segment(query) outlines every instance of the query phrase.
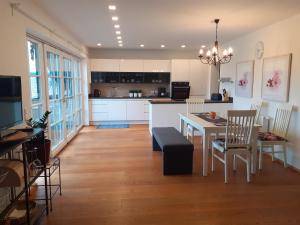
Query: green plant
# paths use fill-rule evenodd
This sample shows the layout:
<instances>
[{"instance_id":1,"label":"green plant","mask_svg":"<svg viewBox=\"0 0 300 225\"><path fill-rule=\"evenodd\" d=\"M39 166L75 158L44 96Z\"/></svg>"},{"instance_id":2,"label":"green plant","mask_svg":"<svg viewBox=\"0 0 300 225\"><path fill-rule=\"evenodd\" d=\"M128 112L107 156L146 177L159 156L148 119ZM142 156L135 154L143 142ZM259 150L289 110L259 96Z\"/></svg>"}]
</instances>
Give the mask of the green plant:
<instances>
[{"instance_id":1,"label":"green plant","mask_svg":"<svg viewBox=\"0 0 300 225\"><path fill-rule=\"evenodd\" d=\"M47 110L43 115L38 121L34 120L33 119L33 118L28 119L30 120L26 120L26 124L32 128L39 128L46 129L48 124L47 122L48 118L51 113L51 112Z\"/></svg>"}]
</instances>

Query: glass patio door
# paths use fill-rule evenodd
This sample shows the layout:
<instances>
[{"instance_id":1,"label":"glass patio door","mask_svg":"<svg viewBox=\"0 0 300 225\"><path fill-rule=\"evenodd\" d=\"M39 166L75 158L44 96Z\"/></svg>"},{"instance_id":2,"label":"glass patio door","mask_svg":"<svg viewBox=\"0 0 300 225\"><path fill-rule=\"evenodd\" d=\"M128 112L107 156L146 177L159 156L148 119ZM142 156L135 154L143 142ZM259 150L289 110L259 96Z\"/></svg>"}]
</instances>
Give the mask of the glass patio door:
<instances>
[{"instance_id":1,"label":"glass patio door","mask_svg":"<svg viewBox=\"0 0 300 225\"><path fill-rule=\"evenodd\" d=\"M63 62L64 68L63 66L64 82L64 100L65 122L65 127L66 135L67 137L71 135L75 130L74 121L74 71L72 66L72 62L71 58L63 57Z\"/></svg>"},{"instance_id":2,"label":"glass patio door","mask_svg":"<svg viewBox=\"0 0 300 225\"><path fill-rule=\"evenodd\" d=\"M49 111L51 111L49 122L49 127L50 135L52 142L52 149L56 148L60 144L64 141L64 122L63 103L64 99L62 82L63 80L63 75L61 72L61 57L58 51L47 46L45 50L46 68L46 72L48 79L48 93Z\"/></svg>"}]
</instances>

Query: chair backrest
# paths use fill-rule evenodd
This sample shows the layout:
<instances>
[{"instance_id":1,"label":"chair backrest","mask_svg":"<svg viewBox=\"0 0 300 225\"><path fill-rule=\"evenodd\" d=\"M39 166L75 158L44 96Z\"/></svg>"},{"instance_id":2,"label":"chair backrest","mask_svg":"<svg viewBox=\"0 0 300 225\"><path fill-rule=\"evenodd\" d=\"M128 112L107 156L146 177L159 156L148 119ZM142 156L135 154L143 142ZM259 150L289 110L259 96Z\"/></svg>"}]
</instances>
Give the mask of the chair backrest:
<instances>
[{"instance_id":1,"label":"chair backrest","mask_svg":"<svg viewBox=\"0 0 300 225\"><path fill-rule=\"evenodd\" d=\"M186 100L187 113L199 113L204 111L204 105L205 99L199 98L197 97L193 97Z\"/></svg>"},{"instance_id":2,"label":"chair backrest","mask_svg":"<svg viewBox=\"0 0 300 225\"><path fill-rule=\"evenodd\" d=\"M252 135L252 131L255 120L256 112L256 110L228 110L227 117L226 135L225 138L225 149L227 149L231 147L250 147L250 144Z\"/></svg>"},{"instance_id":3,"label":"chair backrest","mask_svg":"<svg viewBox=\"0 0 300 225\"><path fill-rule=\"evenodd\" d=\"M256 110L255 123L259 123L259 118L263 102L262 104L262 101L258 101L256 102L252 102L251 107L250 105L250 110Z\"/></svg>"},{"instance_id":4,"label":"chair backrest","mask_svg":"<svg viewBox=\"0 0 300 225\"><path fill-rule=\"evenodd\" d=\"M272 133L273 133L284 138L286 138L290 121L291 116L293 108L293 105L287 104L281 104L277 107L276 111L275 118L273 126Z\"/></svg>"}]
</instances>

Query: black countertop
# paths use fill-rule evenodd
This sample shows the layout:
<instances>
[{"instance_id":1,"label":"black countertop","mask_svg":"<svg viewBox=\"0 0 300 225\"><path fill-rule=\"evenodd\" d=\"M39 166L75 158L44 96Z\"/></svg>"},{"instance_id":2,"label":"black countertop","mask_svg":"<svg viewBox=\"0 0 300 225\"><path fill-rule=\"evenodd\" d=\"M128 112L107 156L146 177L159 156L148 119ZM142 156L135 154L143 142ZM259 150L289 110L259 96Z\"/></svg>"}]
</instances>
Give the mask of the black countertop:
<instances>
[{"instance_id":1,"label":"black countertop","mask_svg":"<svg viewBox=\"0 0 300 225\"><path fill-rule=\"evenodd\" d=\"M164 100L150 100L148 101L152 104L186 104L186 103L185 99L184 101L180 101L172 100L173 99L167 100L168 99ZM205 104L220 103L233 103L233 102L232 98L231 101L218 101L207 99L205 100Z\"/></svg>"}]
</instances>

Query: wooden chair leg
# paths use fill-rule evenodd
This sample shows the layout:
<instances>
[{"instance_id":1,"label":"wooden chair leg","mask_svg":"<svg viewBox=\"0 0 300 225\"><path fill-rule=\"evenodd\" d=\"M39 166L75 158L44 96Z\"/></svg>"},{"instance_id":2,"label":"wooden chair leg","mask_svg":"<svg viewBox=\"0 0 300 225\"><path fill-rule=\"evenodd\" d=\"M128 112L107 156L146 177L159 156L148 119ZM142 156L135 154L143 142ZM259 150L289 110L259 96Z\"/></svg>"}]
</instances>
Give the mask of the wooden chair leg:
<instances>
[{"instance_id":1,"label":"wooden chair leg","mask_svg":"<svg viewBox=\"0 0 300 225\"><path fill-rule=\"evenodd\" d=\"M225 150L224 157L224 182L227 183L228 181L228 168L227 157L227 153Z\"/></svg>"},{"instance_id":2,"label":"wooden chair leg","mask_svg":"<svg viewBox=\"0 0 300 225\"><path fill-rule=\"evenodd\" d=\"M274 150L274 146L271 147L272 153L272 163L274 161L275 157Z\"/></svg>"},{"instance_id":3,"label":"wooden chair leg","mask_svg":"<svg viewBox=\"0 0 300 225\"><path fill-rule=\"evenodd\" d=\"M260 145L259 148L259 170L262 170L262 157L263 149L263 145Z\"/></svg>"},{"instance_id":4,"label":"wooden chair leg","mask_svg":"<svg viewBox=\"0 0 300 225\"><path fill-rule=\"evenodd\" d=\"M212 159L212 167L211 168L213 173L215 169L214 166L214 147L212 147L212 157L211 155Z\"/></svg>"},{"instance_id":5,"label":"wooden chair leg","mask_svg":"<svg viewBox=\"0 0 300 225\"><path fill-rule=\"evenodd\" d=\"M286 145L285 144L281 147L283 147L283 152L284 164L285 169L287 166L287 160L286 149Z\"/></svg>"}]
</instances>

